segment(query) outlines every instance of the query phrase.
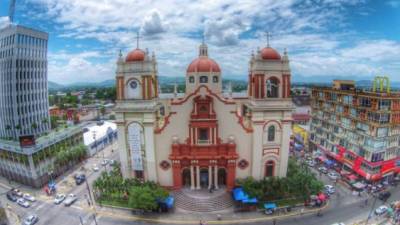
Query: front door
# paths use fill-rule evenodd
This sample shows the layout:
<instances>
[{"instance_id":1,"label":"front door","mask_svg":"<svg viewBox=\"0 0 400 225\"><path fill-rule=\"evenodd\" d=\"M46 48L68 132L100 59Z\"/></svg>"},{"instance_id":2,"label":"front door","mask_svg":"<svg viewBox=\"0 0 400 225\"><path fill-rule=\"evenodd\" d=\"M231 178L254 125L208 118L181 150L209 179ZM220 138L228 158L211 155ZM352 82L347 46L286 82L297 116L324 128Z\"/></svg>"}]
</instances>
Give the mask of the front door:
<instances>
[{"instance_id":1,"label":"front door","mask_svg":"<svg viewBox=\"0 0 400 225\"><path fill-rule=\"evenodd\" d=\"M225 186L226 184L226 170L223 168L219 168L218 171L218 185L221 186Z\"/></svg>"},{"instance_id":2,"label":"front door","mask_svg":"<svg viewBox=\"0 0 400 225\"><path fill-rule=\"evenodd\" d=\"M200 172L200 184L201 188L208 188L208 170L206 169L201 169Z\"/></svg>"},{"instance_id":3,"label":"front door","mask_svg":"<svg viewBox=\"0 0 400 225\"><path fill-rule=\"evenodd\" d=\"M185 187L190 187L191 183L191 180L190 169L187 168L183 170L182 173L182 185Z\"/></svg>"}]
</instances>

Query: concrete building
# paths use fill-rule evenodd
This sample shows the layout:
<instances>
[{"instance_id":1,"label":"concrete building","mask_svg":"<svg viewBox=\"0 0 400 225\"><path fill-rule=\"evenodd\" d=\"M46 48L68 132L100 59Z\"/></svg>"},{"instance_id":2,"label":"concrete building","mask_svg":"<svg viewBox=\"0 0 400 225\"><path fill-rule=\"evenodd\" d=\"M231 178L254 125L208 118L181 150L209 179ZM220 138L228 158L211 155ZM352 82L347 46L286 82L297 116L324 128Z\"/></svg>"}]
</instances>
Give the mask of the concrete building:
<instances>
[{"instance_id":1,"label":"concrete building","mask_svg":"<svg viewBox=\"0 0 400 225\"><path fill-rule=\"evenodd\" d=\"M312 120L310 130L310 148L314 151L319 151L324 154L327 160L333 160L340 167L339 170L351 172L369 181L377 181L383 178L389 179L400 171L400 93L391 92L388 78L376 77L373 90L360 90L355 87L354 81L347 81L335 80L332 88L326 87L316 87L312 89ZM377 84L380 88L376 88Z\"/></svg>"},{"instance_id":2,"label":"concrete building","mask_svg":"<svg viewBox=\"0 0 400 225\"><path fill-rule=\"evenodd\" d=\"M91 124L85 127L83 136L84 140L84 144L87 146L89 155L91 156L102 150L106 147L114 143L117 139L117 126L116 124L112 122L105 121L103 122L99 122L96 124Z\"/></svg>"},{"instance_id":3,"label":"concrete building","mask_svg":"<svg viewBox=\"0 0 400 225\"><path fill-rule=\"evenodd\" d=\"M47 48L48 34L40 31L18 25L10 25L0 31L0 137L3 138L17 140L20 136L31 135L39 135L49 131L50 127L48 108L47 75Z\"/></svg>"},{"instance_id":4,"label":"concrete building","mask_svg":"<svg viewBox=\"0 0 400 225\"><path fill-rule=\"evenodd\" d=\"M47 80L47 46L48 34L40 31L18 25L10 25L0 31L0 175L15 181L36 187L41 187L51 179L63 173L73 162L61 166L55 164L55 159L58 152L71 150L73 146L83 144L82 125L76 126L63 127L57 130L51 131L49 114Z\"/></svg>"},{"instance_id":5,"label":"concrete building","mask_svg":"<svg viewBox=\"0 0 400 225\"><path fill-rule=\"evenodd\" d=\"M199 56L188 65L186 72L186 93L178 94L176 85L174 94L159 94L156 56L138 48L128 53L124 59L121 53L117 63L116 81L117 99L115 110L122 172L124 177L134 177L157 182L164 186L176 189L187 187L194 189L217 187L226 187L228 191L234 187L236 179L252 176L256 179L273 176L286 177L293 106L290 96L290 79L291 75L288 56L285 50L283 57L274 49L268 46L258 51L250 57L248 76L249 82L247 94L233 93L230 88L224 93L222 89L222 72L217 62L210 58L207 45L203 42L199 48Z\"/></svg>"}]
</instances>

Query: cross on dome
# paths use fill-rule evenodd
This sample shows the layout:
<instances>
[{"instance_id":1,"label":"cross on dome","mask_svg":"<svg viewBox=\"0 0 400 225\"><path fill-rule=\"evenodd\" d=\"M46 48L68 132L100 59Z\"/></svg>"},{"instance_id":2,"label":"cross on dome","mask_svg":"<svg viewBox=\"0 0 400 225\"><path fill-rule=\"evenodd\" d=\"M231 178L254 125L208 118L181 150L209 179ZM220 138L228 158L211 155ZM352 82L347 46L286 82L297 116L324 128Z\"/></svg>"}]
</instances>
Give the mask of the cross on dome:
<instances>
[{"instance_id":1,"label":"cross on dome","mask_svg":"<svg viewBox=\"0 0 400 225\"><path fill-rule=\"evenodd\" d=\"M135 48L139 49L139 40L141 37L139 35L139 31L137 31L136 39L137 43L137 47Z\"/></svg>"},{"instance_id":2,"label":"cross on dome","mask_svg":"<svg viewBox=\"0 0 400 225\"><path fill-rule=\"evenodd\" d=\"M270 47L270 39L272 36L273 35L269 33L271 32L266 32L267 43L267 47Z\"/></svg>"}]
</instances>

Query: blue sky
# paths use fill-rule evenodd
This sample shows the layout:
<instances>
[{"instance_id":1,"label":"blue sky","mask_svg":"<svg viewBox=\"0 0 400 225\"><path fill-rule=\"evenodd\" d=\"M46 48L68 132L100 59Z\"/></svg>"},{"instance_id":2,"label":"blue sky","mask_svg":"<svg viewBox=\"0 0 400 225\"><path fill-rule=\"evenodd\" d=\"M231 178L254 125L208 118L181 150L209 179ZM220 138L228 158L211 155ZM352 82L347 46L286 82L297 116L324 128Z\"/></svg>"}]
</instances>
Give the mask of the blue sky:
<instances>
[{"instance_id":1,"label":"blue sky","mask_svg":"<svg viewBox=\"0 0 400 225\"><path fill-rule=\"evenodd\" d=\"M389 75L392 80L400 81L400 0L282 0L278 1L266 0L253 1L249 0L202 1L182 0L157 0L149 1L115 0L17 0L15 19L16 23L46 31L50 34L49 47L49 80L64 84L76 82L92 82L115 78L115 62L120 48L125 56L128 51L136 47L135 35L138 30L141 34L140 47L154 51L158 60L159 76L184 76L187 66L198 54L198 47L203 35L208 43L210 56L218 62L222 69L223 77L246 77L250 53L266 45L266 31L272 33L271 46L282 52L285 47L288 51L293 77L337 76L345 78L368 79L376 75ZM7 25L8 0L0 0L0 27Z\"/></svg>"}]
</instances>

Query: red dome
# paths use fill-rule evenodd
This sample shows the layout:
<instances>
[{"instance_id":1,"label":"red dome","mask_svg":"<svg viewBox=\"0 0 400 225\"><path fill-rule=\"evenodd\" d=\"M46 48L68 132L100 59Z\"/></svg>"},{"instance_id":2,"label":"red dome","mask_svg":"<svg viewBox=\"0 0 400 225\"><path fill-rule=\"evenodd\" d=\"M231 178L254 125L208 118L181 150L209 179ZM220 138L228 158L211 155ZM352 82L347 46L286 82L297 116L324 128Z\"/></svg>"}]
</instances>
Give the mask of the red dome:
<instances>
[{"instance_id":1,"label":"red dome","mask_svg":"<svg viewBox=\"0 0 400 225\"><path fill-rule=\"evenodd\" d=\"M144 61L145 57L145 52L140 49L136 48L138 49L135 49L128 53L128 55L126 57L126 62L139 61Z\"/></svg>"},{"instance_id":2,"label":"red dome","mask_svg":"<svg viewBox=\"0 0 400 225\"><path fill-rule=\"evenodd\" d=\"M274 49L270 47L266 47L261 50L261 57L266 60L280 60L281 58L280 54Z\"/></svg>"},{"instance_id":3,"label":"red dome","mask_svg":"<svg viewBox=\"0 0 400 225\"><path fill-rule=\"evenodd\" d=\"M207 57L199 57L191 62L187 69L187 72L219 72L221 71L219 66L214 60Z\"/></svg>"}]
</instances>

